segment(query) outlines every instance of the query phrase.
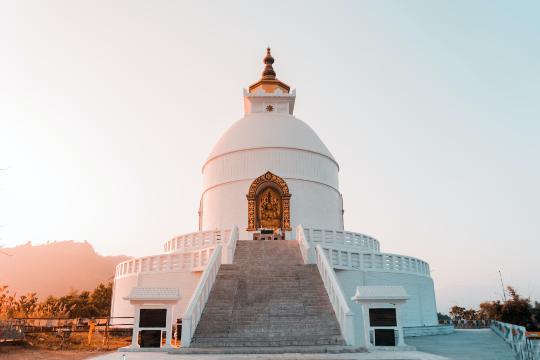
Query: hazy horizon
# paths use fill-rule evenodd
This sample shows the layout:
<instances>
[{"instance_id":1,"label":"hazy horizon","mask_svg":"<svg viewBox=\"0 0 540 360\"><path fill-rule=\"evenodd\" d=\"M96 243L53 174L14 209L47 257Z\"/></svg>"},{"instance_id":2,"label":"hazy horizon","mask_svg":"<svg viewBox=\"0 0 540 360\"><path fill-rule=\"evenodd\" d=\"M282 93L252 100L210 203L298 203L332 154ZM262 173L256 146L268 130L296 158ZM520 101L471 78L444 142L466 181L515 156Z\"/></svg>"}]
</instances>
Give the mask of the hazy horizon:
<instances>
[{"instance_id":1,"label":"hazy horizon","mask_svg":"<svg viewBox=\"0 0 540 360\"><path fill-rule=\"evenodd\" d=\"M200 2L86 1L5 1L0 4L0 171L0 245L11 247L31 241L36 244L57 240L89 241L99 254L139 256L160 253L164 242L175 235L196 231L203 162L222 133L243 115L242 90L260 77L266 45L271 45L278 77L297 90L295 114L315 130L340 164L340 187L344 200L346 230L370 234L381 242L381 251L418 257L430 263L439 310L447 313L449 305L476 306L482 301L502 298L498 272L523 295L539 300L538 257L540 250L540 121L540 3L529 1L511 3L500 1L410 1L264 2L230 1L227 6Z\"/></svg>"}]
</instances>

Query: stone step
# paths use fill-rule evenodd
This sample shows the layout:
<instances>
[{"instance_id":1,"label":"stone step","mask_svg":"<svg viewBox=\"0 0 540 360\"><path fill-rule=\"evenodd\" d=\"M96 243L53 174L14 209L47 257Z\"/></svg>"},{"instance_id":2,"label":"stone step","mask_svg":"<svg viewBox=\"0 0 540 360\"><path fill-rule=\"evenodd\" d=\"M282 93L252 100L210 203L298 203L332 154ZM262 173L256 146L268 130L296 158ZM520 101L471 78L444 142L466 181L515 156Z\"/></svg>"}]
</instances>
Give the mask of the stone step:
<instances>
[{"instance_id":1,"label":"stone step","mask_svg":"<svg viewBox=\"0 0 540 360\"><path fill-rule=\"evenodd\" d=\"M215 283L192 340L192 347L267 347L337 345L343 345L343 341L337 321L316 266L303 264L297 241L238 241L235 256L235 263L221 265Z\"/></svg>"},{"instance_id":2,"label":"stone step","mask_svg":"<svg viewBox=\"0 0 540 360\"><path fill-rule=\"evenodd\" d=\"M272 347L260 347L256 348L251 346L245 347L233 347L195 348L175 348L167 350L171 354L297 354L301 353L306 354L329 353L335 354L340 353L356 353L367 352L366 348L334 345L321 345L317 346L294 346Z\"/></svg>"}]
</instances>

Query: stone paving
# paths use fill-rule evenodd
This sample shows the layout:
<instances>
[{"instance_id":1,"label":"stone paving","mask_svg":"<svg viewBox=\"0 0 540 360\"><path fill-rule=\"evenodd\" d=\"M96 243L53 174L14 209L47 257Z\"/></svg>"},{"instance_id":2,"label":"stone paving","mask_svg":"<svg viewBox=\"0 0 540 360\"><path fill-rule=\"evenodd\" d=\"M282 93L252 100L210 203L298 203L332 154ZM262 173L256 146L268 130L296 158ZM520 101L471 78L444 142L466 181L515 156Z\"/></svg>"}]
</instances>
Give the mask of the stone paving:
<instances>
[{"instance_id":1,"label":"stone paving","mask_svg":"<svg viewBox=\"0 0 540 360\"><path fill-rule=\"evenodd\" d=\"M91 358L97 360L194 360L252 360L347 360L447 360L447 358L431 354L424 353L416 351L377 351L370 353L325 354L274 354L270 355L264 354L241 354L219 355L185 355L161 353L124 353L118 352Z\"/></svg>"},{"instance_id":2,"label":"stone paving","mask_svg":"<svg viewBox=\"0 0 540 360\"><path fill-rule=\"evenodd\" d=\"M476 330L457 330L452 334L446 335L428 336L412 338L406 338L406 344L414 346L419 350L443 356L456 360L514 360L515 358L511 349L503 340L489 329L480 329Z\"/></svg>"},{"instance_id":3,"label":"stone paving","mask_svg":"<svg viewBox=\"0 0 540 360\"><path fill-rule=\"evenodd\" d=\"M128 353L116 352L92 358L98 360L209 360L231 360L235 359L244 360L250 359L259 360L381 360L509 360L515 359L510 348L498 336L488 329L479 330L456 330L454 334L446 335L428 336L405 339L408 345L416 346L417 351L378 351L367 353L315 354L241 354L219 355L204 355L200 354L194 355L169 354L160 352L156 353Z\"/></svg>"}]
</instances>

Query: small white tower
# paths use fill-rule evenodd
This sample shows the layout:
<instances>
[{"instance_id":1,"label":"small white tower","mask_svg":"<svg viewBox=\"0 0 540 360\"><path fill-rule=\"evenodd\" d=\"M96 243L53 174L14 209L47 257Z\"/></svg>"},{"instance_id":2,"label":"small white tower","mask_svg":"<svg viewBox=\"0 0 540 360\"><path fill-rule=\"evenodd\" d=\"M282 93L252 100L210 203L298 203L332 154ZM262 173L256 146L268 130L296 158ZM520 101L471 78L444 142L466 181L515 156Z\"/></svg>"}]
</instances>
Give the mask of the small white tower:
<instances>
[{"instance_id":1,"label":"small white tower","mask_svg":"<svg viewBox=\"0 0 540 360\"><path fill-rule=\"evenodd\" d=\"M264 59L265 67L261 79L244 90L244 110L245 114L270 112L279 113L293 114L296 92L294 89L290 94L290 87L276 78L276 74L273 68L274 59L271 55L270 48L267 48L267 54Z\"/></svg>"}]
</instances>

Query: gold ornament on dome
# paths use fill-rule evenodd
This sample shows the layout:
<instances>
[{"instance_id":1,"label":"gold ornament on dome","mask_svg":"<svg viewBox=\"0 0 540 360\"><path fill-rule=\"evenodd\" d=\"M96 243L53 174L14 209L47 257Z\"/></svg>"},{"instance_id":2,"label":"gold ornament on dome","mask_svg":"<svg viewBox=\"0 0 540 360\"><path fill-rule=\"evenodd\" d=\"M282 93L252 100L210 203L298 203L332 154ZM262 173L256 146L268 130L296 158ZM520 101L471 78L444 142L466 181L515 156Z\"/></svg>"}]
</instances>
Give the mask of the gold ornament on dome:
<instances>
[{"instance_id":1,"label":"gold ornament on dome","mask_svg":"<svg viewBox=\"0 0 540 360\"><path fill-rule=\"evenodd\" d=\"M247 231L254 231L261 228L271 228L275 230L280 229L286 231L291 231L290 220L290 199L291 195L289 192L288 186L282 178L268 171L253 181L246 196L248 201L248 226Z\"/></svg>"}]
</instances>

